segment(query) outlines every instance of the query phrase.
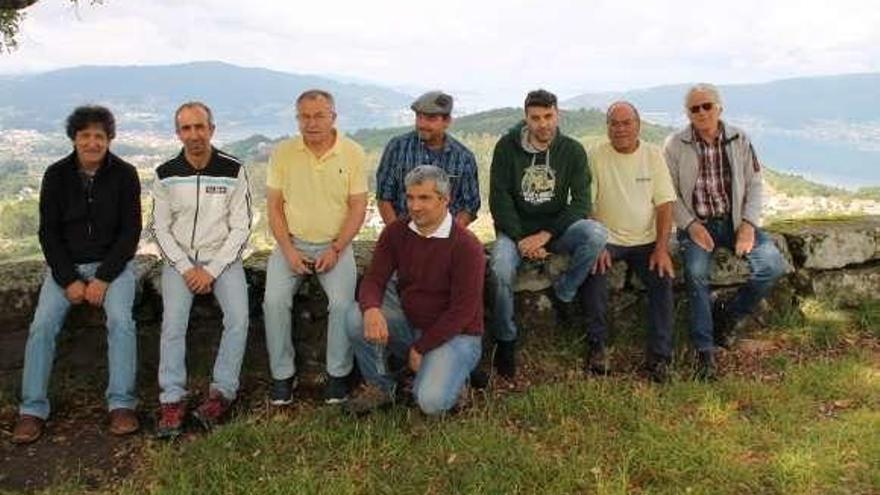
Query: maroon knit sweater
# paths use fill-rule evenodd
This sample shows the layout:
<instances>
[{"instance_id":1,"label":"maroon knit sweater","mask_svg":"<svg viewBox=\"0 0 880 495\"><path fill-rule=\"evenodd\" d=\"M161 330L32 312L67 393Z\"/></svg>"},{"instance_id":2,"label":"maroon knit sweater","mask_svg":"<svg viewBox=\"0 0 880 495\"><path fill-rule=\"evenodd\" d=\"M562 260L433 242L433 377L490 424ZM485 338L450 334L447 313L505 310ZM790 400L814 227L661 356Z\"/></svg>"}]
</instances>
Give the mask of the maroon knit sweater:
<instances>
[{"instance_id":1,"label":"maroon knit sweater","mask_svg":"<svg viewBox=\"0 0 880 495\"><path fill-rule=\"evenodd\" d=\"M422 331L421 338L414 343L414 348L423 355L459 334L481 335L483 331L483 293L485 262L483 246L471 232L454 222L449 238L424 238L412 231L407 224L409 219L399 219L384 229L376 246L371 263L362 281L359 292L359 303L362 311L381 307L386 284L394 271L398 273L398 289L404 314L411 326Z\"/></svg>"}]
</instances>

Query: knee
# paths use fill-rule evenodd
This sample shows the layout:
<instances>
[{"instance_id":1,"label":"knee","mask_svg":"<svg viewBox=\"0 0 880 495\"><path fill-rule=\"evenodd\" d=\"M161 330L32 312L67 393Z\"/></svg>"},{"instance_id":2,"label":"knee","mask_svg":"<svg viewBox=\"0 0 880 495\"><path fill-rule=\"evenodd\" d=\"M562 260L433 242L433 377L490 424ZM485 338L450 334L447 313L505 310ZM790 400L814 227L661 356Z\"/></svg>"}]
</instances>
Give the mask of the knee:
<instances>
[{"instance_id":1,"label":"knee","mask_svg":"<svg viewBox=\"0 0 880 495\"><path fill-rule=\"evenodd\" d=\"M292 308L294 295L290 291L282 290L268 290L268 286L264 295L263 304L264 313L267 313L271 311L284 310L288 311Z\"/></svg>"},{"instance_id":2,"label":"knee","mask_svg":"<svg viewBox=\"0 0 880 495\"><path fill-rule=\"evenodd\" d=\"M432 387L421 387L417 390L416 397L416 401L420 409L424 414L433 416L441 414L451 409L455 402L437 389Z\"/></svg>"},{"instance_id":3,"label":"knee","mask_svg":"<svg viewBox=\"0 0 880 495\"><path fill-rule=\"evenodd\" d=\"M785 271L785 261L780 251L770 240L757 245L753 251L751 256L753 277L765 280L775 280L781 277Z\"/></svg>"},{"instance_id":4,"label":"knee","mask_svg":"<svg viewBox=\"0 0 880 495\"><path fill-rule=\"evenodd\" d=\"M512 285L516 271L518 262L518 254L516 246L512 240L505 238L500 238L496 241L496 245L493 250L491 260L491 271L498 283L506 285Z\"/></svg>"},{"instance_id":5,"label":"knee","mask_svg":"<svg viewBox=\"0 0 880 495\"><path fill-rule=\"evenodd\" d=\"M598 250L603 248L607 242L608 233L606 227L599 222L591 219L584 219L576 221L571 227L575 229L580 245L591 250Z\"/></svg>"}]
</instances>

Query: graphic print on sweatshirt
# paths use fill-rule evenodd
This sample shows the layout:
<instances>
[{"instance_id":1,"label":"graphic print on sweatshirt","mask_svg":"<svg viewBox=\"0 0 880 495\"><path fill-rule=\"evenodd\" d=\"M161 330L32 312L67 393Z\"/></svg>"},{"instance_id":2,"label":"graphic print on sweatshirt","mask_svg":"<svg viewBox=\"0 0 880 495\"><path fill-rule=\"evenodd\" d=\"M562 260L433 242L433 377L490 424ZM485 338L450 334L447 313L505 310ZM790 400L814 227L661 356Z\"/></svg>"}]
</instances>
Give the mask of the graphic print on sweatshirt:
<instances>
[{"instance_id":1,"label":"graphic print on sweatshirt","mask_svg":"<svg viewBox=\"0 0 880 495\"><path fill-rule=\"evenodd\" d=\"M532 164L524 170L521 184L521 188L524 200L529 203L535 205L539 205L551 201L554 197L555 187L556 181L555 172L549 165L549 152L545 151L532 154Z\"/></svg>"}]
</instances>

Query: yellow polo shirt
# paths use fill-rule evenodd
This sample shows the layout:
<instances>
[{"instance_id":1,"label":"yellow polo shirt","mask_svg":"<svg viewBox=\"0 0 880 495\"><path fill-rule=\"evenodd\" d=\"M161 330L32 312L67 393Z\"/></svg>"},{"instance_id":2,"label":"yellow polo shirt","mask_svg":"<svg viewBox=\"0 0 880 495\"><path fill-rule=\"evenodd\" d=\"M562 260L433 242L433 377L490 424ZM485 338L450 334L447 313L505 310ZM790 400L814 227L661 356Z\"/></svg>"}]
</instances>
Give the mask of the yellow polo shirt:
<instances>
[{"instance_id":1,"label":"yellow polo shirt","mask_svg":"<svg viewBox=\"0 0 880 495\"><path fill-rule=\"evenodd\" d=\"M615 245L632 246L648 244L656 240L655 207L663 203L675 201L677 197L662 152L658 146L642 142L633 154L623 154L616 151L607 141L589 150L589 163L592 175L592 193L594 218L607 227L609 235L608 242Z\"/></svg>"},{"instance_id":2,"label":"yellow polo shirt","mask_svg":"<svg viewBox=\"0 0 880 495\"><path fill-rule=\"evenodd\" d=\"M269 188L281 190L284 200L284 211L289 231L295 238L314 243L329 242L336 238L348 213L348 196L367 192L367 181L365 173L365 154L361 146L337 131L337 138L332 148L319 158L307 148L301 135L281 141L272 152L267 172L267 184Z\"/></svg>"}]
</instances>

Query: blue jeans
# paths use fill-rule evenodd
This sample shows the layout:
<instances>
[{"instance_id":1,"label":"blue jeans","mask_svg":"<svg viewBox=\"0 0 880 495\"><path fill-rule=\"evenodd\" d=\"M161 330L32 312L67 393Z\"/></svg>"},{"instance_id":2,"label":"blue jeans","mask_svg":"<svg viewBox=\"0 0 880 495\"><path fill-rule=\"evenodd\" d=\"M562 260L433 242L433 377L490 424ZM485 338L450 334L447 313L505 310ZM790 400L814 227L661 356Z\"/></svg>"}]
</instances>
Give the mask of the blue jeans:
<instances>
[{"instance_id":1,"label":"blue jeans","mask_svg":"<svg viewBox=\"0 0 880 495\"><path fill-rule=\"evenodd\" d=\"M470 373L478 364L481 354L482 338L478 335L459 334L423 356L420 368L416 374L413 386L413 395L421 410L427 415L436 415L447 411L455 405L462 389L469 377ZM421 331L411 327L398 302L385 300L381 310L387 321L389 332L388 346L365 341L363 318L359 307L355 305L348 310L347 327L361 373L366 381L391 394L395 391L397 380L387 369L388 351L407 363L411 346L421 336Z\"/></svg>"},{"instance_id":2,"label":"blue jeans","mask_svg":"<svg viewBox=\"0 0 880 495\"><path fill-rule=\"evenodd\" d=\"M42 287L26 345L22 383L22 402L19 409L20 413L45 419L49 416L50 408L47 392L55 354L56 340L71 304L66 297L65 288L59 286L52 277L51 272L47 271ZM136 280L130 261L124 269L108 286L103 303L107 323L108 363L109 380L105 395L109 410L124 408L132 409L136 407L135 384L137 365L137 348L136 327L132 315L132 307L135 294ZM93 279L100 262L76 265L77 272L83 280Z\"/></svg>"},{"instance_id":3,"label":"blue jeans","mask_svg":"<svg viewBox=\"0 0 880 495\"><path fill-rule=\"evenodd\" d=\"M266 338L272 378L278 380L290 378L295 374L295 352L291 338L293 298L305 277L294 273L280 249L276 246L268 261L264 300L263 304ZM328 272L316 275L328 298L329 306L326 354L326 370L331 377L345 377L353 370L353 353L345 328L346 312L354 302L356 282L356 266L352 247L348 246L340 253L337 264ZM295 238L295 247L306 256L315 259L329 247L330 243L310 243Z\"/></svg>"},{"instance_id":4,"label":"blue jeans","mask_svg":"<svg viewBox=\"0 0 880 495\"><path fill-rule=\"evenodd\" d=\"M249 324L248 294L244 270L240 260L231 264L213 283L212 290L223 312L223 331L213 370L213 378L210 388L219 392L230 401L235 399L239 386L239 376L246 344ZM165 264L162 270L163 315L160 342L160 360L158 374L161 403L172 403L182 401L187 395L186 385L187 375L185 358L186 352L186 336L194 294L188 288L182 275L173 268Z\"/></svg>"},{"instance_id":5,"label":"blue jeans","mask_svg":"<svg viewBox=\"0 0 880 495\"><path fill-rule=\"evenodd\" d=\"M606 244L607 230L601 223L586 218L575 222L558 238L551 240L548 246L550 252L570 255L568 268L554 283L555 294L562 301L571 302ZM518 268L522 261L516 242L502 233L498 233L491 258L491 267L495 282L494 318L493 325L495 339L501 341L514 341L517 337L517 329L514 319L514 285Z\"/></svg>"},{"instance_id":6,"label":"blue jeans","mask_svg":"<svg viewBox=\"0 0 880 495\"><path fill-rule=\"evenodd\" d=\"M691 340L697 351L710 351L714 349L712 310L712 303L710 295L710 284L712 253L705 250L692 241L686 230L678 230L678 238L683 260L691 313ZM735 322L750 314L761 300L767 295L775 282L784 273L785 265L783 257L769 236L763 230L755 228L755 246L746 256L751 272L749 279L739 290L729 306L730 318ZM725 247L732 250L735 244L735 235L730 217L709 220L703 223L712 237L716 248Z\"/></svg>"},{"instance_id":7,"label":"blue jeans","mask_svg":"<svg viewBox=\"0 0 880 495\"><path fill-rule=\"evenodd\" d=\"M635 272L646 286L648 295L648 351L655 356L668 359L672 356L673 298L673 278L668 276L660 277L656 270L649 270L649 259L655 247L655 242L645 245L633 246L605 245L613 261L622 260ZM603 274L590 274L584 282L582 295L587 317L587 337L590 345L604 347L607 338L608 320L607 309L609 293L608 282L608 270Z\"/></svg>"}]
</instances>

